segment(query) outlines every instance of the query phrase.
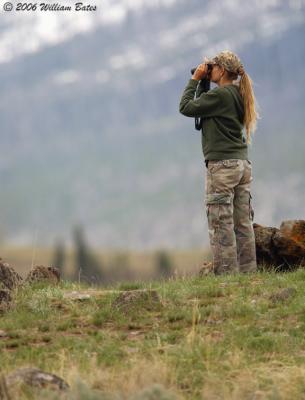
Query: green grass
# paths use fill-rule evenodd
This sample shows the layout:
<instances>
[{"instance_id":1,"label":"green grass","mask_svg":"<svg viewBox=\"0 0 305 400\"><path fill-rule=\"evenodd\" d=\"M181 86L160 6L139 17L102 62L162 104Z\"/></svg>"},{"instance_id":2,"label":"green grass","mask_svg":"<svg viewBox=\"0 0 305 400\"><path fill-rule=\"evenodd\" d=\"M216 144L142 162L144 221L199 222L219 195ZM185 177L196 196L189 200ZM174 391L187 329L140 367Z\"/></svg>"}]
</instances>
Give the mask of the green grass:
<instances>
[{"instance_id":1,"label":"green grass","mask_svg":"<svg viewBox=\"0 0 305 400\"><path fill-rule=\"evenodd\" d=\"M265 272L249 275L214 276L173 279L168 281L145 283L121 284L108 291L96 290L89 300L74 301L64 297L65 293L74 290L86 291L86 288L64 282L58 287L28 287L18 292L15 307L0 317L0 328L8 333L8 338L0 338L1 364L2 372L7 373L20 366L35 366L59 375L71 385L72 389L67 398L72 399L98 398L117 399L130 399L143 390L158 384L164 392L160 398L195 399L305 399L305 270L300 269L294 272L278 274ZM147 307L140 302L134 304L130 311L112 307L118 290L137 290L142 288L156 289L161 299L161 306ZM290 286L297 291L285 301L272 301L270 295ZM19 394L20 398L29 398L25 392Z\"/></svg>"}]
</instances>

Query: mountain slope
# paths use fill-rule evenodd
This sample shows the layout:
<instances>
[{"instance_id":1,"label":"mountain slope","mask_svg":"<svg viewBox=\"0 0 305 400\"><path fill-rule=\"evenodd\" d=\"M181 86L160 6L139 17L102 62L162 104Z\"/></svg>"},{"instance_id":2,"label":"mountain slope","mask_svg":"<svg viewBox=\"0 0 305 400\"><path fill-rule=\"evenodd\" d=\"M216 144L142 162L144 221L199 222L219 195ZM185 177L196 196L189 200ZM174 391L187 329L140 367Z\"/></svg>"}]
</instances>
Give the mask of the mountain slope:
<instances>
[{"instance_id":1,"label":"mountain slope","mask_svg":"<svg viewBox=\"0 0 305 400\"><path fill-rule=\"evenodd\" d=\"M226 47L237 50L253 80L262 115L250 154L254 162L253 194L257 222L277 224L283 219L304 216L304 116L303 109L305 104L303 67L304 59L304 2L295 3L282 1L251 5L236 1L206 2L204 8L199 0L193 2L177 1L158 7L140 7L136 10L128 9L120 24L96 24L95 28L52 46L43 46L36 53L15 57L10 63L0 64L1 83L0 110L2 118L0 173L3 191L0 202L3 231L12 242L31 243L35 231L41 244L52 244L57 234L68 239L72 225L79 222L87 226L89 239L94 245L113 247L200 246L208 242L203 205L204 183L204 168L200 145L200 134L193 129L193 121L178 114L178 105L182 90L190 76L190 68L199 63L204 55L210 55Z\"/></svg>"}]
</instances>

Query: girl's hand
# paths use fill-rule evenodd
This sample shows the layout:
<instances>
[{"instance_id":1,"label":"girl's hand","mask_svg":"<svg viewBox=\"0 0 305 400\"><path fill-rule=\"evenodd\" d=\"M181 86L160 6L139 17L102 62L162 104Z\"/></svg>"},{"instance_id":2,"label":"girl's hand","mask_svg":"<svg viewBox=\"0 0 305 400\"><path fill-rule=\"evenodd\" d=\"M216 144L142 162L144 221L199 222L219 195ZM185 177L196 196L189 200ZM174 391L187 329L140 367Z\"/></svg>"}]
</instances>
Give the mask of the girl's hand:
<instances>
[{"instance_id":1,"label":"girl's hand","mask_svg":"<svg viewBox=\"0 0 305 400\"><path fill-rule=\"evenodd\" d=\"M200 81L198 80L200 80L206 76L208 72L208 65L205 63L201 63L197 68L192 77L192 79Z\"/></svg>"}]
</instances>

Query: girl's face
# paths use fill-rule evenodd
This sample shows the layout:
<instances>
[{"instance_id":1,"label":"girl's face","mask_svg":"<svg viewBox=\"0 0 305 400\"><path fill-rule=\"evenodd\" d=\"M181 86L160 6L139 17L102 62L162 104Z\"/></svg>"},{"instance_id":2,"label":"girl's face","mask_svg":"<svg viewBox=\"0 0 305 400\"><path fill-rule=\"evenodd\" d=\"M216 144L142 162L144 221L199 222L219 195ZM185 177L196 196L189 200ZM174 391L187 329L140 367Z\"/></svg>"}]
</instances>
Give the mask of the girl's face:
<instances>
[{"instance_id":1,"label":"girl's face","mask_svg":"<svg viewBox=\"0 0 305 400\"><path fill-rule=\"evenodd\" d=\"M212 66L211 77L211 81L215 83L219 82L221 78L222 77L224 72L224 68L219 66L220 65L215 64Z\"/></svg>"}]
</instances>

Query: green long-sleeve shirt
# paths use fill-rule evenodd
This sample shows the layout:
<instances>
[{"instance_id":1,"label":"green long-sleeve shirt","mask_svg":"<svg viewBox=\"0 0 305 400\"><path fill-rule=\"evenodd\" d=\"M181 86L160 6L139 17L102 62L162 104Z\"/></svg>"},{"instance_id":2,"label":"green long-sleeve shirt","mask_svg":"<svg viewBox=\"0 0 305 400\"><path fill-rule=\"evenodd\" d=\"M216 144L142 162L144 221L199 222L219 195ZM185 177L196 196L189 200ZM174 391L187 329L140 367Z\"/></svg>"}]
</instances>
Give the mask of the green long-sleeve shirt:
<instances>
[{"instance_id":1,"label":"green long-sleeve shirt","mask_svg":"<svg viewBox=\"0 0 305 400\"><path fill-rule=\"evenodd\" d=\"M243 134L244 107L238 86L233 84L215 88L205 93L203 93L196 99L193 98L198 84L198 80L190 79L182 95L179 108L180 113L189 117L203 117L202 136L202 148L205 160L242 159L248 159L248 147Z\"/></svg>"}]
</instances>

